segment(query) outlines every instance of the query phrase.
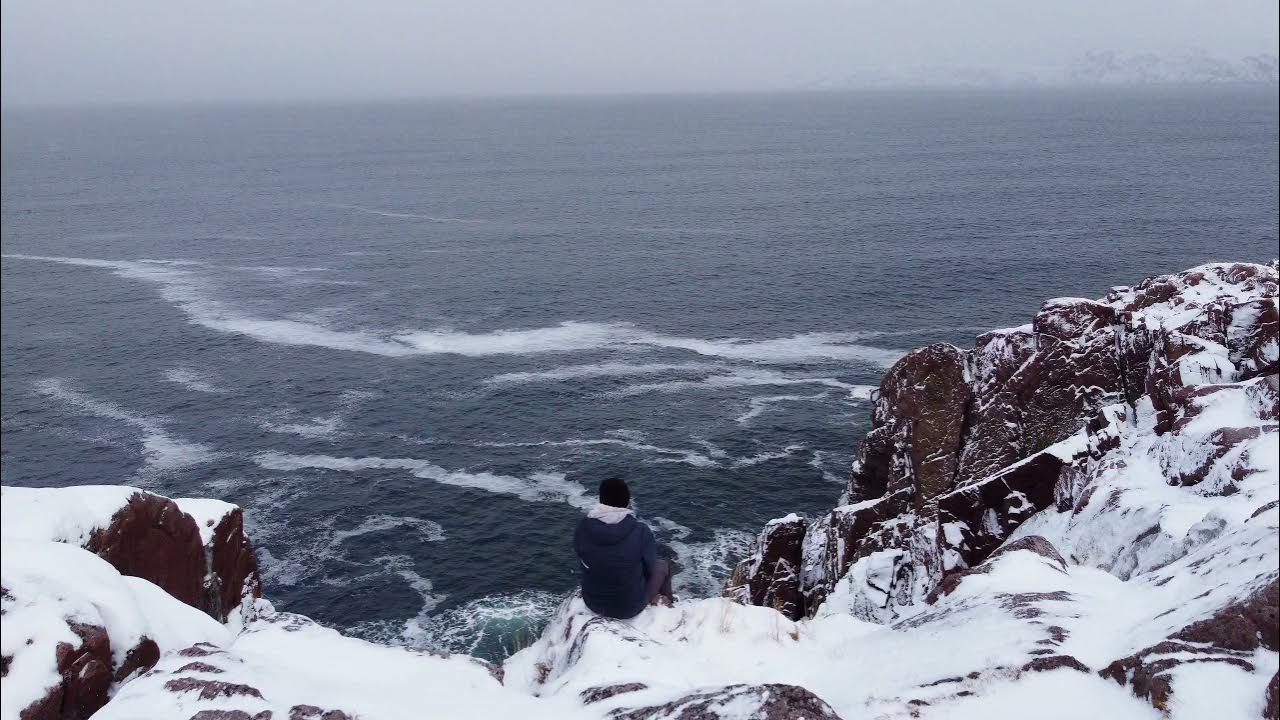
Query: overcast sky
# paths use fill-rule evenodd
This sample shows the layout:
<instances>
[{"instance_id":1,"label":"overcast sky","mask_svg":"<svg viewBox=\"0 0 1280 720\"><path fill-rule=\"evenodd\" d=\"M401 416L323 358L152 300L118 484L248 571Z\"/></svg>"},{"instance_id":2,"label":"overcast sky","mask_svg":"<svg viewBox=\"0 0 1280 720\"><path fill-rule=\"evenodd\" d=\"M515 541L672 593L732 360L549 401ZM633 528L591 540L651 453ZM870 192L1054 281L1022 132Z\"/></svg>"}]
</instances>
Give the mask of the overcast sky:
<instances>
[{"instance_id":1,"label":"overcast sky","mask_svg":"<svg viewBox=\"0 0 1280 720\"><path fill-rule=\"evenodd\" d=\"M1059 66L1088 50L1157 51L1198 48L1226 59L1277 51L1279 18L1277 0L811 0L372 0L368 2L188 0L4 0L0 28L0 95L6 103L75 103L241 99L303 99L557 93L765 90L830 85L861 71L916 65L1013 69Z\"/></svg>"}]
</instances>

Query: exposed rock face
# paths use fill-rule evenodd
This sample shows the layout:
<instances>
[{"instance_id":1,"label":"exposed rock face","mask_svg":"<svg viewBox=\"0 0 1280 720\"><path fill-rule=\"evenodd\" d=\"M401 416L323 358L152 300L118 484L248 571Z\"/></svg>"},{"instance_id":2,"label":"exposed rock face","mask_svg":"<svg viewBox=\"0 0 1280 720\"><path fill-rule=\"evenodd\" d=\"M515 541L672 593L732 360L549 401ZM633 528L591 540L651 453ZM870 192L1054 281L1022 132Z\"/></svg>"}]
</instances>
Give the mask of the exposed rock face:
<instances>
[{"instance_id":1,"label":"exposed rock face","mask_svg":"<svg viewBox=\"0 0 1280 720\"><path fill-rule=\"evenodd\" d=\"M216 526L206 553L207 563L208 592L204 609L221 621L226 621L229 613L247 598L260 598L260 581L257 559L243 526L243 513L240 508L236 508L221 518Z\"/></svg>"},{"instance_id":2,"label":"exposed rock face","mask_svg":"<svg viewBox=\"0 0 1280 720\"><path fill-rule=\"evenodd\" d=\"M85 548L112 564L122 574L146 579L188 605L206 610L202 581L205 573L204 548L196 522L170 499L139 491L129 498L127 504L116 512L109 525L94 532Z\"/></svg>"},{"instance_id":3,"label":"exposed rock face","mask_svg":"<svg viewBox=\"0 0 1280 720\"><path fill-rule=\"evenodd\" d=\"M735 707L734 717L748 717L760 720L840 720L833 709L810 691L794 685L767 684L763 685L734 685L715 690L698 692L663 705L615 711L610 717L620 720L718 720L725 716L716 710L725 707Z\"/></svg>"},{"instance_id":4,"label":"exposed rock face","mask_svg":"<svg viewBox=\"0 0 1280 720\"><path fill-rule=\"evenodd\" d=\"M756 544L759 552L752 559L737 566L726 593L751 604L772 607L788 617L797 617L803 614L803 598L800 592L799 580L803 545L807 522L795 515L770 522L762 532ZM768 570L761 571L766 565Z\"/></svg>"},{"instance_id":5,"label":"exposed rock face","mask_svg":"<svg viewBox=\"0 0 1280 720\"><path fill-rule=\"evenodd\" d=\"M86 720L107 702L112 685L154 665L160 654L155 642L145 636L125 654L125 660L117 668L114 663L110 638L107 630L100 626L71 622L67 625L79 639L77 646L66 642L57 644L55 655L55 665L60 681L50 689L46 695L32 703L20 713L21 720Z\"/></svg>"},{"instance_id":6,"label":"exposed rock face","mask_svg":"<svg viewBox=\"0 0 1280 720\"><path fill-rule=\"evenodd\" d=\"M790 571L791 565L758 561L794 546L796 530L764 531L753 555L734 570L735 597L758 605L798 596L801 601L780 603L792 618L814 614L840 579L851 572L864 579L857 614L886 623L898 615L893 608L921 600L946 574L978 565L1029 517L1050 506L1072 507L1087 493L1091 468L1118 443L1119 429L1140 404L1151 403L1158 432L1178 436L1221 391L1250 393L1256 405L1274 407L1277 358L1276 267L1240 263L1203 266L1174 275L1151 277L1133 287L1112 289L1102 300L1067 298L1048 301L1028 326L982 334L969 352L942 343L914 351L895 364L882 379L868 434L860 447L846 494L852 504L839 507L804 528L799 579ZM1230 474L1248 475L1249 460L1233 456L1242 441L1274 430L1274 422L1255 427L1225 428L1187 448L1202 460L1197 466L1170 468L1170 483L1194 485L1208 481L1216 492L1231 492Z\"/></svg>"}]
</instances>

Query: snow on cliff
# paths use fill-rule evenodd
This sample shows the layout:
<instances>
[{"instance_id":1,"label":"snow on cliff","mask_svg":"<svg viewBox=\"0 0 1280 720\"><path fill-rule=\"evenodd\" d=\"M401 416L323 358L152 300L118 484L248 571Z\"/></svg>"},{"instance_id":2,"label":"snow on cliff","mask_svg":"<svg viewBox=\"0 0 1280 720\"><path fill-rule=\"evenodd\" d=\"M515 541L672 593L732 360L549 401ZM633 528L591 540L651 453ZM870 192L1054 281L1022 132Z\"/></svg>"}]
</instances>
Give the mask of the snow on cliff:
<instances>
[{"instance_id":1,"label":"snow on cliff","mask_svg":"<svg viewBox=\"0 0 1280 720\"><path fill-rule=\"evenodd\" d=\"M1066 298L1048 302L1031 325L984 334L969 352L944 344L912 352L886 373L843 505L812 521L792 514L769 523L722 598L688 600L623 622L594 617L576 596L567 598L539 639L497 668L464 656L444 657L350 639L257 598L257 571L236 507L215 501L171 500L127 488L3 489L3 697L0 718L172 718L184 720L328 720L392 718L908 718L1276 718L1280 694L1280 444L1275 266L1212 265L1114 290L1100 301Z\"/></svg>"}]
</instances>

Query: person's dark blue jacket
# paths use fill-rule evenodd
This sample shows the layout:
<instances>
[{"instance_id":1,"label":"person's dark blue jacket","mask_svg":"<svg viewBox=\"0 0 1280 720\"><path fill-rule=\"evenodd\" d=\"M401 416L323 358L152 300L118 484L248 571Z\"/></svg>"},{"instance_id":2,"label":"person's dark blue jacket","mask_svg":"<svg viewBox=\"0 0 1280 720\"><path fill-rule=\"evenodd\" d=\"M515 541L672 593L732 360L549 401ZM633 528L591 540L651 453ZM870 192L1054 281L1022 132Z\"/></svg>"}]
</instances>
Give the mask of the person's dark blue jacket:
<instances>
[{"instance_id":1,"label":"person's dark blue jacket","mask_svg":"<svg viewBox=\"0 0 1280 720\"><path fill-rule=\"evenodd\" d=\"M582 596L588 608L600 615L621 619L631 618L643 611L647 603L646 593L647 579L652 572L657 550L656 542L650 529L629 513L618 522L608 523L596 517L589 516L581 520L576 529L574 540L575 549L582 566Z\"/></svg>"}]
</instances>

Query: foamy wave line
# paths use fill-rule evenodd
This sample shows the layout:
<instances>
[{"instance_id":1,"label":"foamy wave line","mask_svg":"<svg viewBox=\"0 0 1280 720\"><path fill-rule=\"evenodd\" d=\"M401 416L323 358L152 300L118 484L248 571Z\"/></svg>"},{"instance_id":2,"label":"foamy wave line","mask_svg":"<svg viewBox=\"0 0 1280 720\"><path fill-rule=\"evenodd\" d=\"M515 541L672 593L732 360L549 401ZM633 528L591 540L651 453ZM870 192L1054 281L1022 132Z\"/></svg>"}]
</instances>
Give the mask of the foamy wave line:
<instances>
[{"instance_id":1,"label":"foamy wave line","mask_svg":"<svg viewBox=\"0 0 1280 720\"><path fill-rule=\"evenodd\" d=\"M164 376L167 381L183 386L192 391L209 394L224 394L228 391L219 387L202 374L190 368L184 367L177 367L164 372Z\"/></svg>"},{"instance_id":2,"label":"foamy wave line","mask_svg":"<svg viewBox=\"0 0 1280 720\"><path fill-rule=\"evenodd\" d=\"M157 284L162 297L184 313L192 323L215 331L241 335L264 342L297 346L314 346L394 357L447 354L475 357L603 350L683 350L702 356L761 363L785 363L821 361L854 361L887 367L902 356L900 351L864 345L856 342L875 333L809 333L767 340L687 338L648 331L627 323L565 322L552 326L527 329L508 329L477 333L443 330L384 333L332 329L316 322L294 319L265 319L249 315L229 303L210 298L206 280L186 265L157 260L117 261L83 258L4 254L4 258L49 262L110 270L120 277Z\"/></svg>"},{"instance_id":3,"label":"foamy wave line","mask_svg":"<svg viewBox=\"0 0 1280 720\"><path fill-rule=\"evenodd\" d=\"M753 397L749 399L748 411L734 419L737 423L744 424L768 411L775 404L787 402L815 401L825 399L830 391L811 395L782 395Z\"/></svg>"},{"instance_id":4,"label":"foamy wave line","mask_svg":"<svg viewBox=\"0 0 1280 720\"><path fill-rule=\"evenodd\" d=\"M435 542L444 540L446 536L444 530L440 524L433 521L415 517L397 516L383 514L366 517L359 525L352 529L335 531L330 544L336 546L354 537L404 527L415 533L420 541Z\"/></svg>"},{"instance_id":5,"label":"foamy wave line","mask_svg":"<svg viewBox=\"0 0 1280 720\"><path fill-rule=\"evenodd\" d=\"M487 223L487 220L437 216L413 213L388 211L363 206L346 204L326 203L327 207L350 210L356 212L375 216L398 219L420 220L441 223L455 223L476 224Z\"/></svg>"},{"instance_id":6,"label":"foamy wave line","mask_svg":"<svg viewBox=\"0 0 1280 720\"><path fill-rule=\"evenodd\" d=\"M605 438L554 440L520 442L502 441L467 443L471 446L476 447L503 448L508 447L571 447L618 446L642 452L651 453L667 457L658 458L653 462L681 462L697 467L715 467L720 464L708 456L692 450L666 448L650 444L637 439L624 437L609 437Z\"/></svg>"},{"instance_id":7,"label":"foamy wave line","mask_svg":"<svg viewBox=\"0 0 1280 720\"><path fill-rule=\"evenodd\" d=\"M40 394L67 404L87 414L121 422L138 429L141 435L142 453L145 462L144 469L159 470L175 470L212 462L222 455L201 443L189 442L169 435L164 425L165 420L134 414L114 404L96 399L85 393L72 389L63 378L48 378L35 383L35 390Z\"/></svg>"},{"instance_id":8,"label":"foamy wave line","mask_svg":"<svg viewBox=\"0 0 1280 720\"><path fill-rule=\"evenodd\" d=\"M265 452L254 456L254 461L262 468L283 471L294 471L304 469L321 469L349 472L384 469L404 470L416 477L457 487L476 489L491 493L512 495L529 502L563 502L582 508L592 505L594 500L581 485L567 480L562 473L537 473L524 478L481 472L477 473L447 470L425 460L407 458L391 459L373 457L361 458L349 458L320 455L294 455L275 452Z\"/></svg>"},{"instance_id":9,"label":"foamy wave line","mask_svg":"<svg viewBox=\"0 0 1280 720\"><path fill-rule=\"evenodd\" d=\"M624 377L673 373L687 373L706 372L724 368L720 365L701 363L661 363L639 364L616 362L583 364L556 367L545 370L507 373L491 377L483 381L486 385L523 384L546 382L559 382L606 377Z\"/></svg>"},{"instance_id":10,"label":"foamy wave line","mask_svg":"<svg viewBox=\"0 0 1280 720\"><path fill-rule=\"evenodd\" d=\"M684 392L692 390L709 390L756 386L776 386L821 385L846 391L850 399L868 399L875 388L871 386L846 383L833 378L819 377L800 377L763 369L741 369L730 372L712 375L700 380L680 380L632 385L609 394L617 396L629 396L655 392ZM787 396L794 400L800 396ZM816 399L811 396L803 399Z\"/></svg>"},{"instance_id":11,"label":"foamy wave line","mask_svg":"<svg viewBox=\"0 0 1280 720\"><path fill-rule=\"evenodd\" d=\"M741 468L750 467L774 460L787 458L799 452L802 452L808 449L806 445L795 444L787 446L779 451L765 452L753 456L741 458L733 462L732 468Z\"/></svg>"}]
</instances>

